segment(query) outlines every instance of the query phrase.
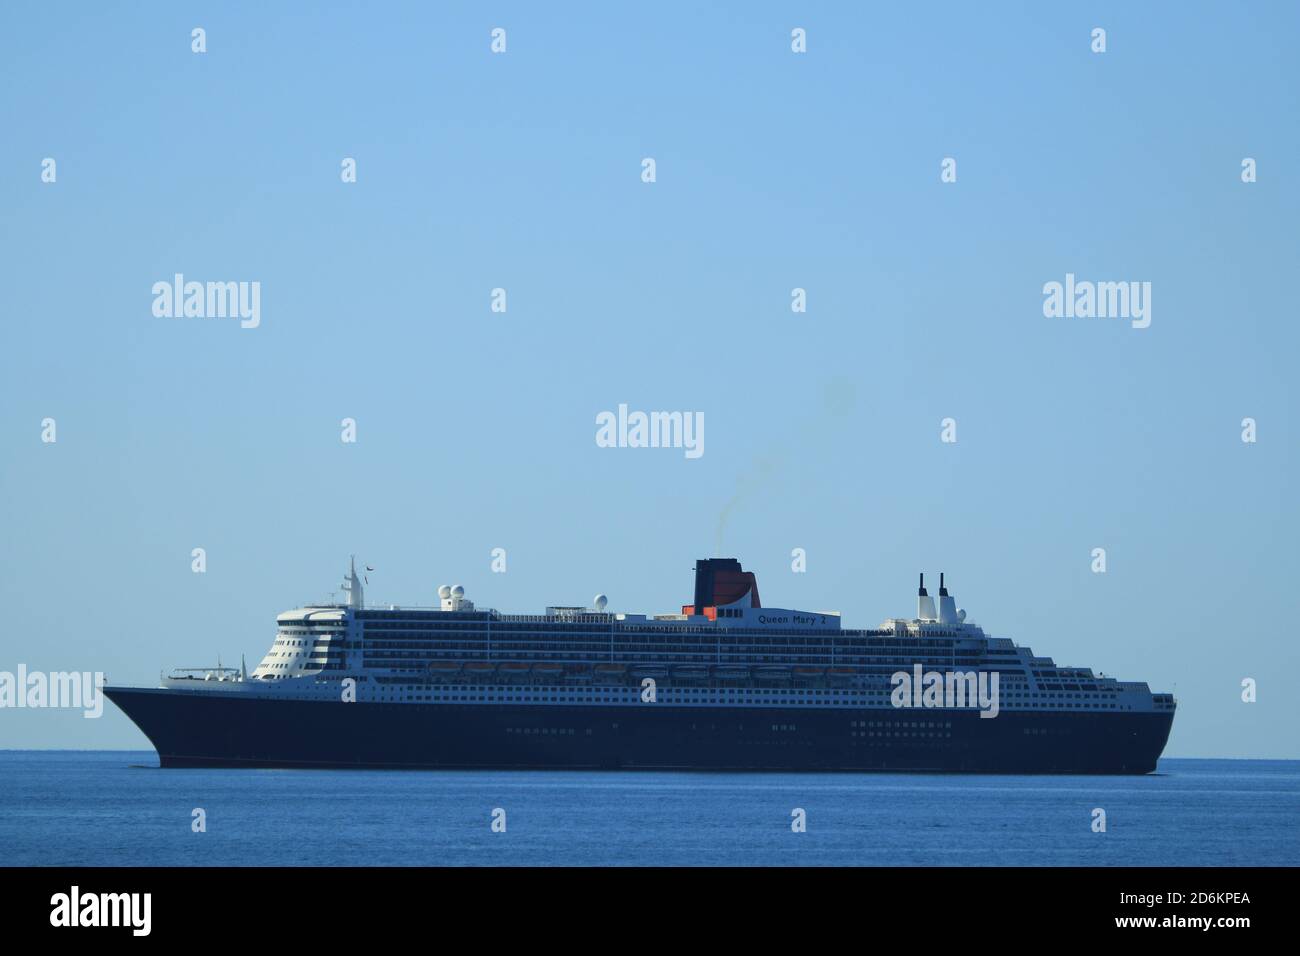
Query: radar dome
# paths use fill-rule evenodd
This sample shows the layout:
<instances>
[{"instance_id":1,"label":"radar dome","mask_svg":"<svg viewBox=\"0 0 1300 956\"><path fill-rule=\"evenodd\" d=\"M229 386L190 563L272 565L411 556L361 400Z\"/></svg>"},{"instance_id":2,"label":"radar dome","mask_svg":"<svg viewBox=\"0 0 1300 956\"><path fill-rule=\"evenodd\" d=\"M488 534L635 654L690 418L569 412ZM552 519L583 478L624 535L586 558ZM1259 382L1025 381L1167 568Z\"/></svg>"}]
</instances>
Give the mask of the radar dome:
<instances>
[{"instance_id":1,"label":"radar dome","mask_svg":"<svg viewBox=\"0 0 1300 956\"><path fill-rule=\"evenodd\" d=\"M444 584L438 588L438 594L441 599L448 599L451 595L451 587Z\"/></svg>"},{"instance_id":2,"label":"radar dome","mask_svg":"<svg viewBox=\"0 0 1300 956\"><path fill-rule=\"evenodd\" d=\"M966 609L958 609L957 614L957 618L959 622L964 622L966 618L967 614Z\"/></svg>"},{"instance_id":3,"label":"radar dome","mask_svg":"<svg viewBox=\"0 0 1300 956\"><path fill-rule=\"evenodd\" d=\"M459 585L454 585L451 590L451 596L458 598L464 597L465 592L464 586Z\"/></svg>"},{"instance_id":4,"label":"radar dome","mask_svg":"<svg viewBox=\"0 0 1300 956\"><path fill-rule=\"evenodd\" d=\"M598 611L604 611L608 603L608 599L606 595L602 594L598 594L594 597L593 602L594 608Z\"/></svg>"}]
</instances>

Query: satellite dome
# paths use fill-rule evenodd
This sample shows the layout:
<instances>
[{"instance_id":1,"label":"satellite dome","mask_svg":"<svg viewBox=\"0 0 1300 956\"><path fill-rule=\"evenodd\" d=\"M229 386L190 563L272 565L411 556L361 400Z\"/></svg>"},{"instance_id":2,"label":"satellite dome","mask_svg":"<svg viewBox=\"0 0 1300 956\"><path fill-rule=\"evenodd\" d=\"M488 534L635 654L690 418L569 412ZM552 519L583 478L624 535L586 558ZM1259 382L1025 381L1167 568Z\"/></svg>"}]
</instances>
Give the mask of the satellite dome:
<instances>
[{"instance_id":1,"label":"satellite dome","mask_svg":"<svg viewBox=\"0 0 1300 956\"><path fill-rule=\"evenodd\" d=\"M957 614L957 618L959 622L964 622L966 618L967 614L966 609L958 609Z\"/></svg>"},{"instance_id":2,"label":"satellite dome","mask_svg":"<svg viewBox=\"0 0 1300 956\"><path fill-rule=\"evenodd\" d=\"M464 586L459 585L454 585L451 590L451 596L458 598L464 597L465 592Z\"/></svg>"},{"instance_id":3,"label":"satellite dome","mask_svg":"<svg viewBox=\"0 0 1300 956\"><path fill-rule=\"evenodd\" d=\"M451 595L451 587L444 584L438 588L438 594L441 599L448 599Z\"/></svg>"},{"instance_id":4,"label":"satellite dome","mask_svg":"<svg viewBox=\"0 0 1300 956\"><path fill-rule=\"evenodd\" d=\"M602 594L597 594L593 600L593 606L598 611L604 611L608 603L608 599L606 595Z\"/></svg>"}]
</instances>

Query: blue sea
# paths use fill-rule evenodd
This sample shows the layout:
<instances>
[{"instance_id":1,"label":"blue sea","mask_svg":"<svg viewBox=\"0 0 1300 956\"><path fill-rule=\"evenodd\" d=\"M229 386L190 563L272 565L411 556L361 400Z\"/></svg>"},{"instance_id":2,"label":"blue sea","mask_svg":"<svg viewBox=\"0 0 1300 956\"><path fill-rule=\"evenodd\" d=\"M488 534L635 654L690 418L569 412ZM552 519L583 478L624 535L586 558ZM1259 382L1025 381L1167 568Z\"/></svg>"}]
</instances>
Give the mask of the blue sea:
<instances>
[{"instance_id":1,"label":"blue sea","mask_svg":"<svg viewBox=\"0 0 1300 956\"><path fill-rule=\"evenodd\" d=\"M154 752L0 751L0 860L9 865L944 865L1295 865L1300 863L1300 761L1165 759L1156 774L1140 777L1097 777L591 772L415 772L276 770L161 770ZM1106 832L1093 832L1094 807L1105 809ZM204 810L206 832L193 832L194 809ZM795 809L804 810L806 832L792 831ZM505 832L492 832L493 814L504 810Z\"/></svg>"}]
</instances>

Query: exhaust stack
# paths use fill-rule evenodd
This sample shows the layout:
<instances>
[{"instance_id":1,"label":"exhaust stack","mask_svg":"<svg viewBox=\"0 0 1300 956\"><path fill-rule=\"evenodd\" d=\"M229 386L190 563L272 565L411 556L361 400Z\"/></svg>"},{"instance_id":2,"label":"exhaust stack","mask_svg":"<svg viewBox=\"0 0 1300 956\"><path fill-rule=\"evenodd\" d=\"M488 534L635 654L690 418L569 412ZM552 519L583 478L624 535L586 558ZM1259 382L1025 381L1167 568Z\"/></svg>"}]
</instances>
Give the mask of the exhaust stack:
<instances>
[{"instance_id":1,"label":"exhaust stack","mask_svg":"<svg viewBox=\"0 0 1300 956\"><path fill-rule=\"evenodd\" d=\"M959 622L955 600L949 593L944 584L944 576L941 571L941 583L939 593L939 622L945 624L955 624Z\"/></svg>"},{"instance_id":2,"label":"exhaust stack","mask_svg":"<svg viewBox=\"0 0 1300 956\"><path fill-rule=\"evenodd\" d=\"M917 613L918 619L922 621L933 621L937 619L933 599L929 596L924 584L924 575L922 571L920 575L920 580L918 592Z\"/></svg>"},{"instance_id":3,"label":"exhaust stack","mask_svg":"<svg viewBox=\"0 0 1300 956\"><path fill-rule=\"evenodd\" d=\"M710 615L719 606L734 604L744 598L749 598L745 606L753 608L761 607L756 578L753 572L744 571L739 561L731 558L698 559L695 566L695 581L694 604L683 606L683 613Z\"/></svg>"}]
</instances>

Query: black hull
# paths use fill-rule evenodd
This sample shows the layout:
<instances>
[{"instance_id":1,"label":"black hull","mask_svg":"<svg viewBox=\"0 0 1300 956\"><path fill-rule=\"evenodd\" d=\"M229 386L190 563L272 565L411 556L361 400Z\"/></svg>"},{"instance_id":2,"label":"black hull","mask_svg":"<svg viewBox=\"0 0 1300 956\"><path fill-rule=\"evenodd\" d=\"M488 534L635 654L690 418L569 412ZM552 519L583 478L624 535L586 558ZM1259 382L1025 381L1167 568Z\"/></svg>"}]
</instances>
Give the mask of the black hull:
<instances>
[{"instance_id":1,"label":"black hull","mask_svg":"<svg viewBox=\"0 0 1300 956\"><path fill-rule=\"evenodd\" d=\"M1169 735L1173 713L1031 713L1003 711L995 718L982 718L973 710L881 710L825 708L618 706L346 703L258 698L237 694L106 688L106 693L151 740L164 767L460 769L622 769L662 770L1141 774L1153 771Z\"/></svg>"}]
</instances>

